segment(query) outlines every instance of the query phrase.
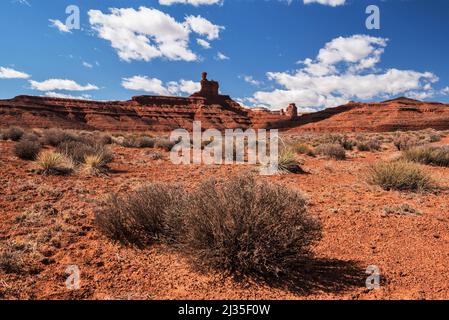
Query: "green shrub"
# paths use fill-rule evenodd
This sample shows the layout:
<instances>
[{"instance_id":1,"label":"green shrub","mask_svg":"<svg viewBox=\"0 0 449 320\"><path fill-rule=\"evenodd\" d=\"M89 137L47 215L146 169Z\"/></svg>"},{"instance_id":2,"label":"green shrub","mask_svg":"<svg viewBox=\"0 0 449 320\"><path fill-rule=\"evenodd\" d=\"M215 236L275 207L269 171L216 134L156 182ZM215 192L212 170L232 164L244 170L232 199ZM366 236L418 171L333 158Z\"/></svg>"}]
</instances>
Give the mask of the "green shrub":
<instances>
[{"instance_id":1,"label":"green shrub","mask_svg":"<svg viewBox=\"0 0 449 320\"><path fill-rule=\"evenodd\" d=\"M432 179L421 169L421 167L411 162L403 161L395 161L391 162L380 162L370 167L368 181L373 184L381 186L385 190L414 191L424 191L432 189L433 187Z\"/></svg>"}]
</instances>

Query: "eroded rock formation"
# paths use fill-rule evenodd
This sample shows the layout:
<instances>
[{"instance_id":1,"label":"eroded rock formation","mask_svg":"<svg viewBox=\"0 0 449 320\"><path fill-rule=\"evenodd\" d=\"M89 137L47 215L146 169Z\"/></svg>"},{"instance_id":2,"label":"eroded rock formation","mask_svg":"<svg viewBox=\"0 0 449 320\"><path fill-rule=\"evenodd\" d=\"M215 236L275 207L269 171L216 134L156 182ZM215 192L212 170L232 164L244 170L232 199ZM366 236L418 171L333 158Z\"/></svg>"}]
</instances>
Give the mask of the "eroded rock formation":
<instances>
[{"instance_id":1,"label":"eroded rock formation","mask_svg":"<svg viewBox=\"0 0 449 320\"><path fill-rule=\"evenodd\" d=\"M374 103L361 103L351 102L345 105L309 114L298 115L298 107L291 103L285 110L273 111L263 108L244 108L229 96L220 94L218 82L207 79L207 73L202 73L201 90L188 97L148 96L137 96L128 101L113 101L105 102L29 96L20 96L7 100L0 100L0 127L16 126L42 128L56 127L70 129L121 131L167 131L179 128L192 129L192 121L201 121L203 129L214 128L222 130L227 129L268 128L289 129L293 131L377 131L414 130L429 128L441 130L449 130L449 105L438 103L430 103L404 98Z\"/></svg>"}]
</instances>

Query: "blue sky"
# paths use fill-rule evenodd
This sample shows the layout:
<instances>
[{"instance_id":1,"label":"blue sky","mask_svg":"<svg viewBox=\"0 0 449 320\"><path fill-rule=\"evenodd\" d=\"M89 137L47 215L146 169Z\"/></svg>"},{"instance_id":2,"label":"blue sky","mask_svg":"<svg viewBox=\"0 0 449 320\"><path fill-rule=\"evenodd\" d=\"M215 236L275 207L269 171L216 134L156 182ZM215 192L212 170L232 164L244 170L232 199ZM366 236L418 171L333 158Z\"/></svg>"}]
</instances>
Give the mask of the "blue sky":
<instances>
[{"instance_id":1,"label":"blue sky","mask_svg":"<svg viewBox=\"0 0 449 320\"><path fill-rule=\"evenodd\" d=\"M79 97L102 100L128 100L132 95L149 94L188 95L197 88L201 71L208 71L209 77L220 81L222 92L230 95L246 106L265 106L276 110L294 101L302 110L315 110L338 105L350 100L371 101L404 95L425 100L449 102L449 0L369 0L144 0L3 0L0 5L1 48L0 55L0 98L10 98L20 94ZM368 30L365 25L367 5L376 4L380 10L380 30ZM67 17L66 8L70 5L77 5L80 10L81 29L68 30L65 24Z\"/></svg>"}]
</instances>

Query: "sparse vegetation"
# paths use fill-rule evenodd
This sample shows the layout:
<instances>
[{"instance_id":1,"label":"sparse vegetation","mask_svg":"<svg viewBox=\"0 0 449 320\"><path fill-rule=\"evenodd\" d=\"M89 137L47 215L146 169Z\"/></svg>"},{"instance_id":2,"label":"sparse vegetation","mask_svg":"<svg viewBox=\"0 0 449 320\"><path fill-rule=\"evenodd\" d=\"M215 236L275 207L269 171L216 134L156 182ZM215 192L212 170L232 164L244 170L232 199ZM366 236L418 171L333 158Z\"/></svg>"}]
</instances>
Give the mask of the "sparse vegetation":
<instances>
[{"instance_id":1,"label":"sparse vegetation","mask_svg":"<svg viewBox=\"0 0 449 320\"><path fill-rule=\"evenodd\" d=\"M4 140L19 141L22 137L24 134L24 130L18 127L10 127L3 132L3 138Z\"/></svg>"},{"instance_id":2,"label":"sparse vegetation","mask_svg":"<svg viewBox=\"0 0 449 320\"><path fill-rule=\"evenodd\" d=\"M73 171L74 167L73 163L70 159L63 155L63 154L51 151L45 151L40 153L36 160L36 163L39 169L39 172L44 175L65 175L69 174Z\"/></svg>"},{"instance_id":3,"label":"sparse vegetation","mask_svg":"<svg viewBox=\"0 0 449 320\"><path fill-rule=\"evenodd\" d=\"M79 137L74 134L68 132L61 129L48 129L44 131L43 136L43 140L44 144L56 147L65 142L74 141L79 141L80 139Z\"/></svg>"},{"instance_id":4,"label":"sparse vegetation","mask_svg":"<svg viewBox=\"0 0 449 320\"><path fill-rule=\"evenodd\" d=\"M110 238L127 244L132 244L140 246L147 245L156 242L174 243L178 241L186 218L186 199L187 195L180 187L162 184L150 184L131 194L121 197L117 195L110 196L105 202L101 210L97 211L95 220L98 227Z\"/></svg>"},{"instance_id":5,"label":"sparse vegetation","mask_svg":"<svg viewBox=\"0 0 449 320\"><path fill-rule=\"evenodd\" d=\"M314 149L310 146L304 143L296 143L291 146L292 150L294 150L296 153L306 155L313 157L315 157L315 153Z\"/></svg>"},{"instance_id":6,"label":"sparse vegetation","mask_svg":"<svg viewBox=\"0 0 449 320\"><path fill-rule=\"evenodd\" d=\"M403 204L399 206L387 206L384 208L384 212L388 215L408 215L421 216L422 214L420 211L414 208L408 204Z\"/></svg>"},{"instance_id":7,"label":"sparse vegetation","mask_svg":"<svg viewBox=\"0 0 449 320\"><path fill-rule=\"evenodd\" d=\"M403 152L403 156L406 160L420 163L428 165L440 166L445 167L449 167L449 146L438 147L429 145L424 146L420 146L408 149Z\"/></svg>"},{"instance_id":8,"label":"sparse vegetation","mask_svg":"<svg viewBox=\"0 0 449 320\"><path fill-rule=\"evenodd\" d=\"M381 144L379 140L375 139L372 139L368 140L365 139L357 141L357 149L360 151L379 151L381 148Z\"/></svg>"},{"instance_id":9,"label":"sparse vegetation","mask_svg":"<svg viewBox=\"0 0 449 320\"><path fill-rule=\"evenodd\" d=\"M320 238L320 225L307 214L306 205L307 201L302 194L297 191L287 189L278 185L258 182L251 176L238 176L223 182L215 180L211 180L202 184L191 200L186 231L187 243L193 254L197 257L196 261L205 268L211 268L221 270L236 275L280 276L288 273L290 268L294 267L309 256L311 244Z\"/></svg>"},{"instance_id":10,"label":"sparse vegetation","mask_svg":"<svg viewBox=\"0 0 449 320\"><path fill-rule=\"evenodd\" d=\"M162 149L166 151L171 151L171 149L175 146L176 142L171 142L170 139L166 138L157 138L155 142L154 147L157 148Z\"/></svg>"},{"instance_id":11,"label":"sparse vegetation","mask_svg":"<svg viewBox=\"0 0 449 320\"><path fill-rule=\"evenodd\" d=\"M26 140L22 140L18 142L17 142L14 147L14 152L17 157L23 160L35 160L42 148L41 144L37 141Z\"/></svg>"},{"instance_id":12,"label":"sparse vegetation","mask_svg":"<svg viewBox=\"0 0 449 320\"><path fill-rule=\"evenodd\" d=\"M423 171L421 167L411 162L403 161L394 161L390 162L380 162L370 167L368 181L373 184L381 186L385 190L414 191L425 191L433 189L433 183L431 178Z\"/></svg>"},{"instance_id":13,"label":"sparse vegetation","mask_svg":"<svg viewBox=\"0 0 449 320\"><path fill-rule=\"evenodd\" d=\"M345 150L341 145L337 144L320 144L316 149L316 153L317 153L323 156L337 160L345 160L346 158L346 154Z\"/></svg>"},{"instance_id":14,"label":"sparse vegetation","mask_svg":"<svg viewBox=\"0 0 449 320\"><path fill-rule=\"evenodd\" d=\"M85 172L91 175L93 175L98 176L103 175L108 171L108 167L107 166L110 161L110 159L109 154L105 154L101 152L98 152L100 153L86 155L84 159L84 163L83 167Z\"/></svg>"},{"instance_id":15,"label":"sparse vegetation","mask_svg":"<svg viewBox=\"0 0 449 320\"><path fill-rule=\"evenodd\" d=\"M257 182L253 176L241 175L226 181L210 180L201 184L197 190L189 194L180 187L160 184L151 184L131 194L121 197L114 195L107 199L102 207L96 214L96 225L109 237L124 243L142 246L157 242L176 244L193 255L197 263L203 267L222 270L234 275L280 276L310 256L310 245L320 238L321 230L319 223L306 214L307 201L304 196L297 191L286 189L278 185Z\"/></svg>"},{"instance_id":16,"label":"sparse vegetation","mask_svg":"<svg viewBox=\"0 0 449 320\"><path fill-rule=\"evenodd\" d=\"M280 151L278 163L278 168L281 173L302 173L304 172L302 168L301 167L301 163L296 159L296 155L295 154L292 150L288 148L286 150L285 148L281 150Z\"/></svg>"}]
</instances>

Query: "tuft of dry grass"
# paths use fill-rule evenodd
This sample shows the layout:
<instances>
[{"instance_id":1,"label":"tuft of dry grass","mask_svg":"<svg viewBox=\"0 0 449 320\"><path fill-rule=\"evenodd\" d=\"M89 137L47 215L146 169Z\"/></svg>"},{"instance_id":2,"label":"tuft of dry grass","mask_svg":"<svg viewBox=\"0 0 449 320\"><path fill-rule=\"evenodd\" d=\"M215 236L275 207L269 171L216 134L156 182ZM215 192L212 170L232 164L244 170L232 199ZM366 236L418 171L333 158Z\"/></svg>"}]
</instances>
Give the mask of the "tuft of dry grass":
<instances>
[{"instance_id":1,"label":"tuft of dry grass","mask_svg":"<svg viewBox=\"0 0 449 320\"><path fill-rule=\"evenodd\" d=\"M299 154L307 155L313 157L315 157L315 152L313 148L307 144L303 143L296 143L291 146L292 150Z\"/></svg>"},{"instance_id":2,"label":"tuft of dry grass","mask_svg":"<svg viewBox=\"0 0 449 320\"><path fill-rule=\"evenodd\" d=\"M440 166L445 167L449 167L449 146L445 146L439 147L428 145L420 146L408 149L403 152L403 156L406 160L420 163L428 165Z\"/></svg>"},{"instance_id":3,"label":"tuft of dry grass","mask_svg":"<svg viewBox=\"0 0 449 320\"><path fill-rule=\"evenodd\" d=\"M317 153L328 158L329 158L337 160L345 160L346 158L346 152L344 148L341 145L337 144L320 144L316 149L316 153Z\"/></svg>"},{"instance_id":4,"label":"tuft of dry grass","mask_svg":"<svg viewBox=\"0 0 449 320\"><path fill-rule=\"evenodd\" d=\"M73 170L74 166L73 162L63 154L51 151L44 151L37 156L36 163L41 174L46 175L66 175L70 174Z\"/></svg>"},{"instance_id":5,"label":"tuft of dry grass","mask_svg":"<svg viewBox=\"0 0 449 320\"><path fill-rule=\"evenodd\" d=\"M103 175L107 173L108 169L107 164L108 166L109 160L108 155L106 155L100 152L101 153L86 155L84 159L83 168L84 172L85 172L90 175L99 176Z\"/></svg>"},{"instance_id":6,"label":"tuft of dry grass","mask_svg":"<svg viewBox=\"0 0 449 320\"><path fill-rule=\"evenodd\" d=\"M301 167L302 164L296 159L296 155L294 151L291 149L287 148L283 148L280 152L278 162L278 170L282 173L294 173L296 174L300 173L304 173L303 169Z\"/></svg>"},{"instance_id":7,"label":"tuft of dry grass","mask_svg":"<svg viewBox=\"0 0 449 320\"><path fill-rule=\"evenodd\" d=\"M434 186L433 182L429 175L424 172L420 166L408 161L403 161L384 162L379 162L371 166L369 172L368 181L372 184L381 186L384 190L415 191L425 191L432 190Z\"/></svg>"}]
</instances>

